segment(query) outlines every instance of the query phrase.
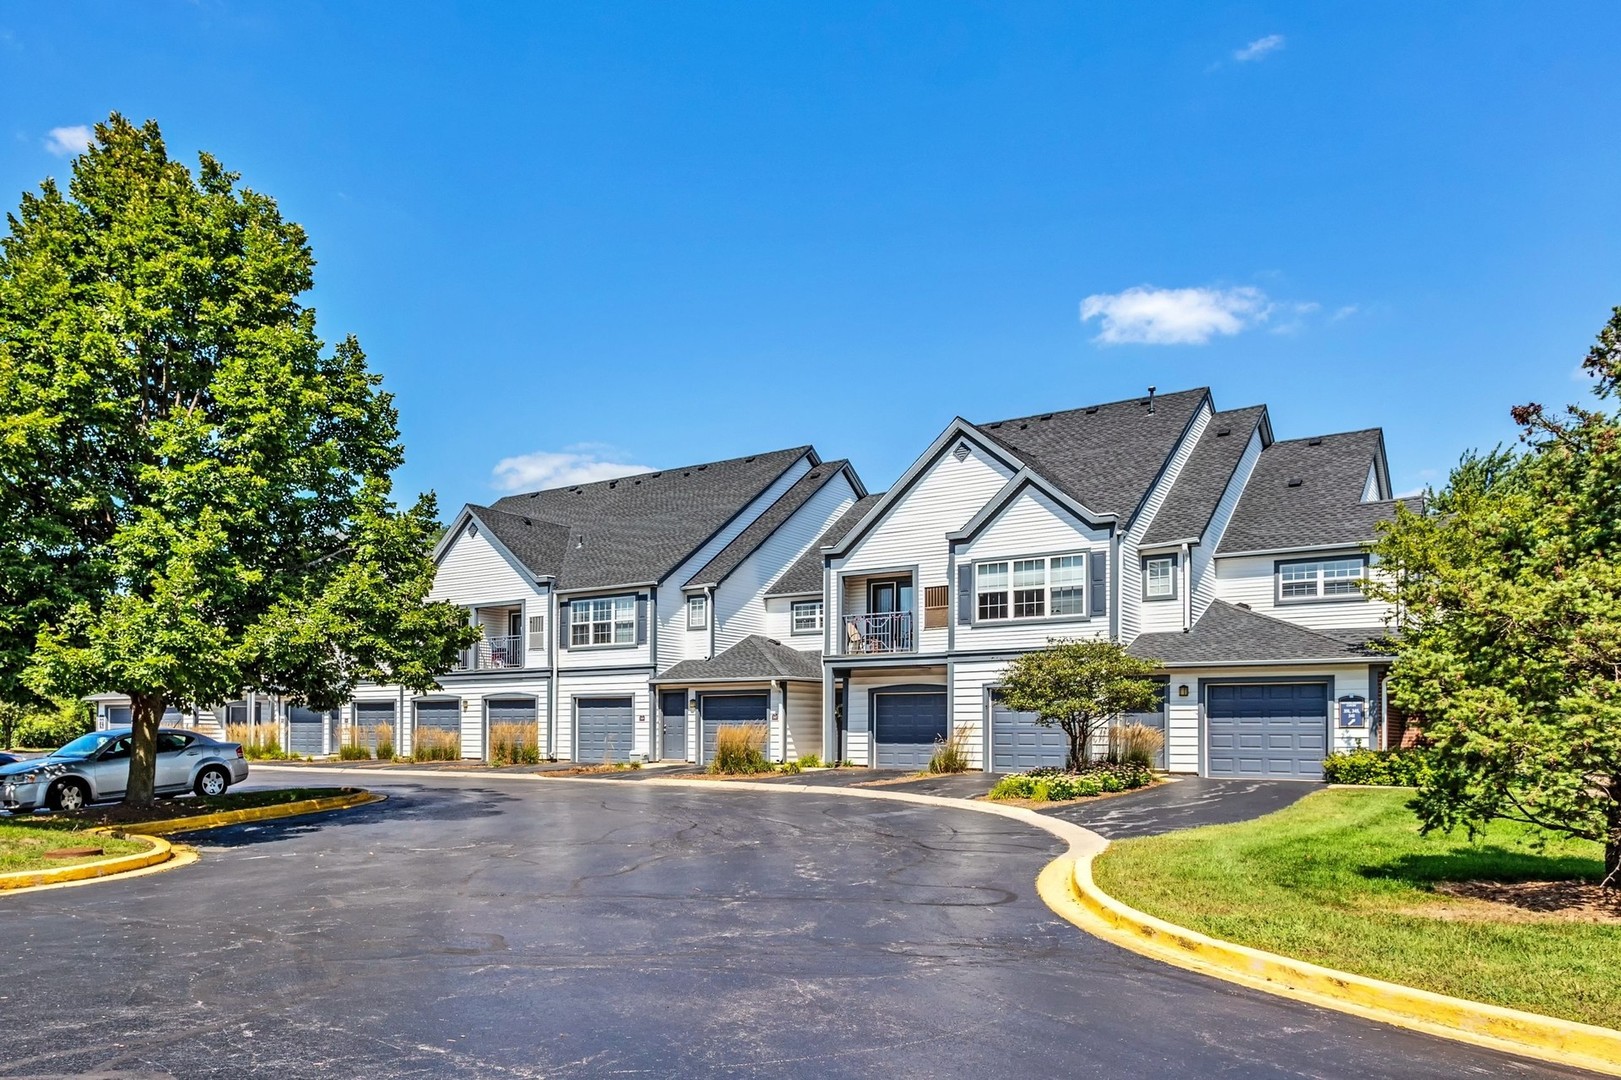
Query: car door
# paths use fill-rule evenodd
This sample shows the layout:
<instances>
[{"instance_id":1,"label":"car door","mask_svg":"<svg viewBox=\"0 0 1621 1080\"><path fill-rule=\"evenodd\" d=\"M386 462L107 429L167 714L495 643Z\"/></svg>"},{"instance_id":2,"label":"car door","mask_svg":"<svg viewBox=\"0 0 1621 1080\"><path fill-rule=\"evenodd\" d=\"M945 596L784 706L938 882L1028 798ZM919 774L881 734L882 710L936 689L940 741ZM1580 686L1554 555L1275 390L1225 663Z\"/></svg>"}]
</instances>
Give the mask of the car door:
<instances>
[{"instance_id":1,"label":"car door","mask_svg":"<svg viewBox=\"0 0 1621 1080\"><path fill-rule=\"evenodd\" d=\"M108 799L120 797L126 791L133 736L125 735L111 741L88 767L96 798Z\"/></svg>"},{"instance_id":2,"label":"car door","mask_svg":"<svg viewBox=\"0 0 1621 1080\"><path fill-rule=\"evenodd\" d=\"M175 732L159 731L156 740L156 766L155 789L159 791L172 790L184 790L190 786L192 767L201 755L193 736Z\"/></svg>"}]
</instances>

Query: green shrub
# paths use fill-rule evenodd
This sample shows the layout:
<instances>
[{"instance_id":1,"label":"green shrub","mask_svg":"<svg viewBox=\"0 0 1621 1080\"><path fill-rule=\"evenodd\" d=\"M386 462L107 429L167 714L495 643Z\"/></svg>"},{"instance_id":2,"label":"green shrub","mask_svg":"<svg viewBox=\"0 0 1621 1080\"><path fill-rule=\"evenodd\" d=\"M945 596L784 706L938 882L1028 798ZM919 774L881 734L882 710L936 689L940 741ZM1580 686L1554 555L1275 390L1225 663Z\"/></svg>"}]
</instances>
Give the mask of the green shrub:
<instances>
[{"instance_id":1,"label":"green shrub","mask_svg":"<svg viewBox=\"0 0 1621 1080\"><path fill-rule=\"evenodd\" d=\"M9 742L12 746L31 749L55 749L92 730L94 726L93 716L80 703L70 702L55 711L45 710L18 710L13 719Z\"/></svg>"},{"instance_id":2,"label":"green shrub","mask_svg":"<svg viewBox=\"0 0 1621 1080\"><path fill-rule=\"evenodd\" d=\"M419 762L432 761L456 761L461 759L461 742L459 733L436 728L418 728L414 734L412 759Z\"/></svg>"},{"instance_id":3,"label":"green shrub","mask_svg":"<svg viewBox=\"0 0 1621 1080\"><path fill-rule=\"evenodd\" d=\"M708 771L713 774L752 774L770 771L772 767L764 752L767 735L765 725L727 725L719 727L716 733L715 753Z\"/></svg>"},{"instance_id":4,"label":"green shrub","mask_svg":"<svg viewBox=\"0 0 1621 1080\"><path fill-rule=\"evenodd\" d=\"M340 746L338 755L341 760L372 760L372 753L368 747L351 742Z\"/></svg>"},{"instance_id":5,"label":"green shrub","mask_svg":"<svg viewBox=\"0 0 1621 1080\"><path fill-rule=\"evenodd\" d=\"M800 769L814 769L822 767L822 761L819 755L814 753L801 755L797 760L797 764Z\"/></svg>"},{"instance_id":6,"label":"green shrub","mask_svg":"<svg viewBox=\"0 0 1621 1080\"><path fill-rule=\"evenodd\" d=\"M785 774L794 775L801 773L801 765L796 761L787 761L780 764L776 767L778 772Z\"/></svg>"},{"instance_id":7,"label":"green shrub","mask_svg":"<svg viewBox=\"0 0 1621 1080\"><path fill-rule=\"evenodd\" d=\"M1429 774L1427 751L1415 748L1383 750L1361 749L1348 752L1338 752L1328 755L1323 762L1324 778L1328 783L1371 786L1418 786Z\"/></svg>"},{"instance_id":8,"label":"green shrub","mask_svg":"<svg viewBox=\"0 0 1621 1080\"><path fill-rule=\"evenodd\" d=\"M966 746L970 730L965 726L958 726L948 739L937 738L927 771L931 773L959 773L968 770L969 764Z\"/></svg>"},{"instance_id":9,"label":"green shrub","mask_svg":"<svg viewBox=\"0 0 1621 1080\"><path fill-rule=\"evenodd\" d=\"M1072 773L1049 767L1034 769L1026 773L1008 775L999 780L987 796L991 799L1026 799L1034 801L1064 801L1135 789L1153 783L1155 778L1152 770L1142 765L1093 762L1080 772Z\"/></svg>"}]
</instances>

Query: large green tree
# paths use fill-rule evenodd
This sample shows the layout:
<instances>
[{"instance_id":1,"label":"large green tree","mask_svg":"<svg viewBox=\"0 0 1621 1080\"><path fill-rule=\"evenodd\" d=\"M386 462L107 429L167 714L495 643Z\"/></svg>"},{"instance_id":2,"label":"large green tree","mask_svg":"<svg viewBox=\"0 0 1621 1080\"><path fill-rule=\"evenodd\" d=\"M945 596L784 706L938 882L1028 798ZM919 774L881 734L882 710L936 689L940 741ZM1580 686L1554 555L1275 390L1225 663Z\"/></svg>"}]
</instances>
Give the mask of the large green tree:
<instances>
[{"instance_id":1,"label":"large green tree","mask_svg":"<svg viewBox=\"0 0 1621 1080\"><path fill-rule=\"evenodd\" d=\"M213 705L251 689L277 693L318 708L334 707L361 679L389 680L426 692L475 633L455 606L427 602L436 511L431 495L402 512L391 500L391 475L403 460L396 411L353 337L328 350L316 335L315 314L299 299L311 288L314 261L303 230L205 153L195 173L168 156L156 123L135 126L115 113L76 160L66 192L51 180L23 198L0 245L0 518L0 691L20 681L37 694L127 693L136 731L127 798L136 803L152 798L155 730L167 706Z\"/></svg>"},{"instance_id":2,"label":"large green tree","mask_svg":"<svg viewBox=\"0 0 1621 1080\"><path fill-rule=\"evenodd\" d=\"M1112 641L1054 640L1047 648L1025 653L1010 664L1002 680L1000 692L1003 702L1013 710L1036 713L1040 725L1061 727L1068 739L1067 768L1075 771L1091 760L1093 743L1106 724L1121 714L1153 710L1158 703L1158 688L1147 678L1160 670L1158 662L1134 657Z\"/></svg>"},{"instance_id":3,"label":"large green tree","mask_svg":"<svg viewBox=\"0 0 1621 1080\"><path fill-rule=\"evenodd\" d=\"M1374 546L1386 573L1368 587L1371 594L1399 605L1401 633L1389 686L1395 703L1420 721L1435 767L1414 802L1425 828L1476 827L1493 817L1519 820L1604 844L1606 883L1621 889L1621 420L1621 308L1617 308L1583 363L1603 408L1570 407L1558 413L1532 403L1511 410L1524 432L1520 450L1467 455L1422 515L1402 509Z\"/></svg>"}]
</instances>

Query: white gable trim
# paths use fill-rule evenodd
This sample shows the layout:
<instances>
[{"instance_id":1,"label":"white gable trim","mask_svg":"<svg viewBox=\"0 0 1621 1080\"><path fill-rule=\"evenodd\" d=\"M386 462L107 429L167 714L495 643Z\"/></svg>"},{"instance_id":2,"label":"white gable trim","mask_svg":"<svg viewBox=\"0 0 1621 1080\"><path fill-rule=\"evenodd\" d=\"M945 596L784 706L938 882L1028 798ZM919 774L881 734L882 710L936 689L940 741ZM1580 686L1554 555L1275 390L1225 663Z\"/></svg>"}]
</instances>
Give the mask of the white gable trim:
<instances>
[{"instance_id":1,"label":"white gable trim","mask_svg":"<svg viewBox=\"0 0 1621 1080\"><path fill-rule=\"evenodd\" d=\"M824 556L837 557L847 554L863 536L867 534L947 450L959 439L968 441L1015 473L1025 468L1025 463L1009 451L986 437L972 424L957 416L902 476L839 542L821 549Z\"/></svg>"},{"instance_id":2,"label":"white gable trim","mask_svg":"<svg viewBox=\"0 0 1621 1080\"><path fill-rule=\"evenodd\" d=\"M523 581L540 583L551 580L549 575L538 575L519 560L489 527L487 523L478 522L484 526L482 535L490 545L514 570ZM432 555L432 560L437 567L464 532L469 524L479 520L469 506L464 506L451 526L437 544Z\"/></svg>"},{"instance_id":3,"label":"white gable trim","mask_svg":"<svg viewBox=\"0 0 1621 1080\"><path fill-rule=\"evenodd\" d=\"M1083 524L1095 528L1111 526L1118 520L1113 514L1098 514L1059 490L1027 466L1019 470L959 531L948 534L946 538L953 546L967 543L992 522L1027 488L1034 488L1047 496Z\"/></svg>"}]
</instances>

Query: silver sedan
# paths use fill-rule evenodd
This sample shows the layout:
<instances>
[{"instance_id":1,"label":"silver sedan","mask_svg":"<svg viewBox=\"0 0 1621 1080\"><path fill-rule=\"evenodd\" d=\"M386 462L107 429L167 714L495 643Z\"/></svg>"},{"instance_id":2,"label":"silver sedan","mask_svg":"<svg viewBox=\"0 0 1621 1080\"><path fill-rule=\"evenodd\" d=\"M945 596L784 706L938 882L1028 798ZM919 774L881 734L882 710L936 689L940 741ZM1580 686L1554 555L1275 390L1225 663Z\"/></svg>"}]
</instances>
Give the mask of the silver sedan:
<instances>
[{"instance_id":1,"label":"silver sedan","mask_svg":"<svg viewBox=\"0 0 1621 1080\"><path fill-rule=\"evenodd\" d=\"M42 806L55 810L77 810L92 802L114 800L124 796L134 735L129 727L89 733L43 757L0 767L0 807L13 812L30 812ZM217 796L248 777L249 768L240 744L221 742L196 732L162 728L157 732L155 789L157 794L175 794L191 791L201 796Z\"/></svg>"}]
</instances>

